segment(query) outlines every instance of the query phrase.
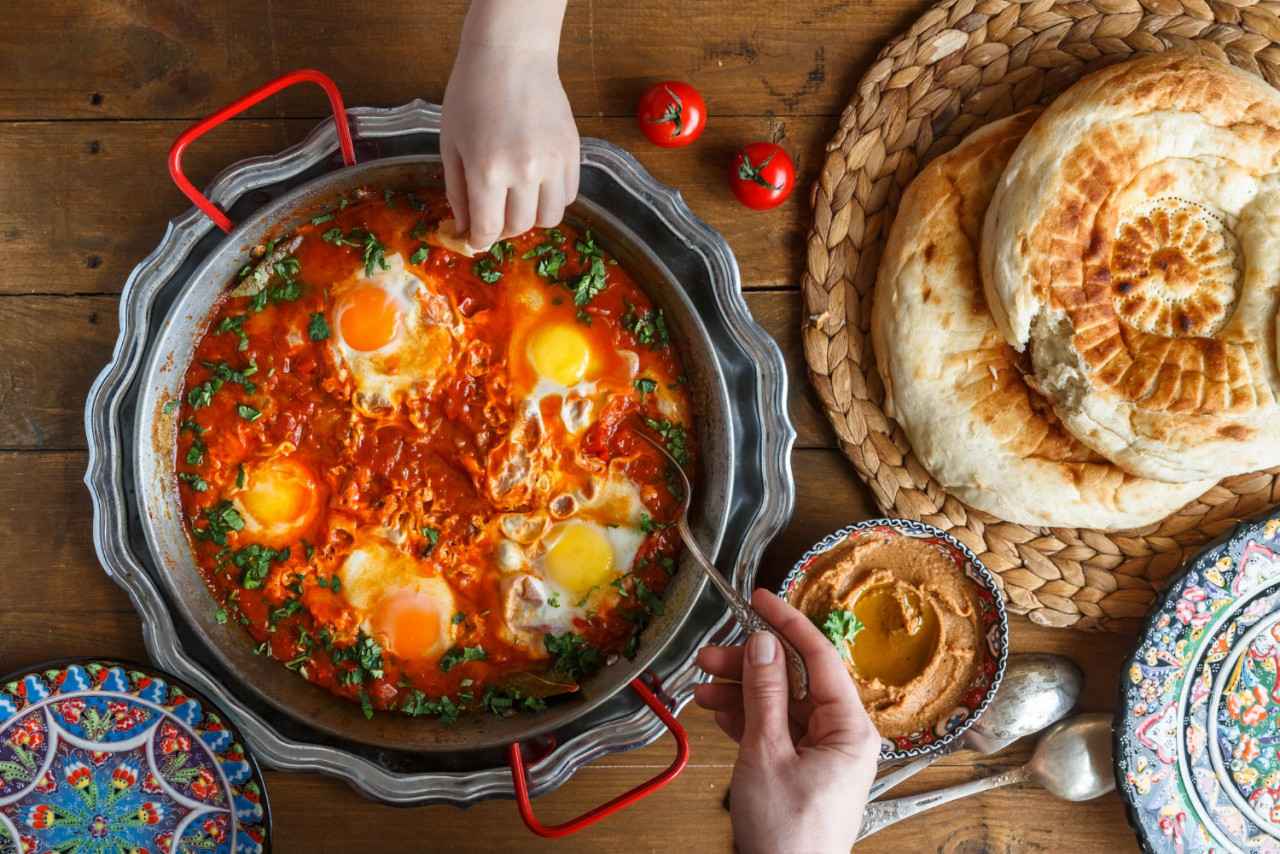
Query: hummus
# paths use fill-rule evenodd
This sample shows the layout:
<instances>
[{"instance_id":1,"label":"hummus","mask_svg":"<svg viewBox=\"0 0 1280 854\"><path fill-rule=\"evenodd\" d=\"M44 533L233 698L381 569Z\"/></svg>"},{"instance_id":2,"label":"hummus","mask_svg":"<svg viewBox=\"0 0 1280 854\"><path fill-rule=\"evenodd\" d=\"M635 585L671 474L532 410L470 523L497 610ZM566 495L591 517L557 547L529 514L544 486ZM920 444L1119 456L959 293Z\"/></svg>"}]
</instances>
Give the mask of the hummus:
<instances>
[{"instance_id":1,"label":"hummus","mask_svg":"<svg viewBox=\"0 0 1280 854\"><path fill-rule=\"evenodd\" d=\"M819 558L807 572L795 596L794 605L833 635L872 721L882 737L893 738L933 727L954 710L970 687L980 667L981 622L971 583L947 556L920 540L879 530L861 534ZM850 611L862 626L856 633L839 631L840 626L851 626Z\"/></svg>"}]
</instances>

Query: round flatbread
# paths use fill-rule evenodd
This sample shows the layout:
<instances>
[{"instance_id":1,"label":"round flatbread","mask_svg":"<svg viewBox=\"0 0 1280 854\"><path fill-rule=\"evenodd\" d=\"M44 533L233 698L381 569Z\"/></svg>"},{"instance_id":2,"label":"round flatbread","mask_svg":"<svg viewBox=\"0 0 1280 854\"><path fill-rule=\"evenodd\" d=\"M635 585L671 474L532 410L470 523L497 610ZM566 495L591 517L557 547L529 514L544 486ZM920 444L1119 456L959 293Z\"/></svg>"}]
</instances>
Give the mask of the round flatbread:
<instances>
[{"instance_id":1,"label":"round flatbread","mask_svg":"<svg viewBox=\"0 0 1280 854\"><path fill-rule=\"evenodd\" d=\"M1036 383L1069 429L1081 441L1132 473L1172 482L1219 477L1280 465L1280 369L1276 349L1280 279L1280 94L1256 76L1199 55L1167 52L1105 69L1082 79L1048 108L1018 147L999 182L984 225L981 272L993 312L1009 342L1031 354Z\"/></svg>"},{"instance_id":2,"label":"round flatbread","mask_svg":"<svg viewBox=\"0 0 1280 854\"><path fill-rule=\"evenodd\" d=\"M1018 524L1115 530L1140 526L1162 519L1205 491L1213 482L1165 484L1129 475L1074 439L1028 380L1029 360L1006 342L988 308L979 275L978 248L984 215L1001 171L1039 111L1029 111L985 127L927 166L906 189L884 253L874 294L872 333L875 356L886 390L886 409L898 420L923 466L949 491L970 506Z\"/></svg>"}]
</instances>

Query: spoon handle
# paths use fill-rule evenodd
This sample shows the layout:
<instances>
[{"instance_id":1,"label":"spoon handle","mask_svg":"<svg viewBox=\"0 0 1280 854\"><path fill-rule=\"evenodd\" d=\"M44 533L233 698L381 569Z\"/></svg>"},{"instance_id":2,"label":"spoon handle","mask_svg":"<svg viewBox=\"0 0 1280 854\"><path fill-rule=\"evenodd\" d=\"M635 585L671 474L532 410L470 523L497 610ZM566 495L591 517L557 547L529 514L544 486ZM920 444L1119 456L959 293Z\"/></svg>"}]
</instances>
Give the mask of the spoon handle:
<instances>
[{"instance_id":1,"label":"spoon handle","mask_svg":"<svg viewBox=\"0 0 1280 854\"><path fill-rule=\"evenodd\" d=\"M804 699L808 692L808 673L802 657L792 644L752 608L748 601L734 588L705 556L695 541L682 516L679 529L688 550L703 569L725 601L735 619L749 634L762 631L771 633L777 638L783 649L788 671L788 679L791 697L797 700Z\"/></svg>"},{"instance_id":2,"label":"spoon handle","mask_svg":"<svg viewBox=\"0 0 1280 854\"><path fill-rule=\"evenodd\" d=\"M942 804L995 788L1027 781L1028 777L1026 770L1021 767L978 780L913 797L907 797L869 804L865 810L862 824L857 839L861 839L887 826Z\"/></svg>"},{"instance_id":3,"label":"spoon handle","mask_svg":"<svg viewBox=\"0 0 1280 854\"><path fill-rule=\"evenodd\" d=\"M956 752L962 748L961 740L958 739L937 752L919 758L876 779L871 788L868 797L868 802L876 800L885 792L933 764L939 760Z\"/></svg>"}]
</instances>

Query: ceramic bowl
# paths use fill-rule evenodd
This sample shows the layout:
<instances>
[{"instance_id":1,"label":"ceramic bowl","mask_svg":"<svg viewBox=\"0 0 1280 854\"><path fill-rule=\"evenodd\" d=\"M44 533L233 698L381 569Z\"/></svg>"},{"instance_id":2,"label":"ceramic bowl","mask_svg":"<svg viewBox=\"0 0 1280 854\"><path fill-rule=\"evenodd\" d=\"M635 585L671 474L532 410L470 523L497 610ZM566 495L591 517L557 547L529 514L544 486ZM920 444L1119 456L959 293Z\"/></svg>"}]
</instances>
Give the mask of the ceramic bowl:
<instances>
[{"instance_id":1,"label":"ceramic bowl","mask_svg":"<svg viewBox=\"0 0 1280 854\"><path fill-rule=\"evenodd\" d=\"M983 639L979 651L981 663L977 673L956 708L931 727L892 739L882 738L879 760L882 764L919 757L942 749L956 739L974 723L986 708L999 687L1006 665L1009 632L1007 613L993 575L969 548L939 529L923 523L900 519L873 519L844 528L824 538L802 556L784 581L780 594L789 603L807 573L821 556L856 536L869 532L890 532L920 540L942 553L972 584L979 610Z\"/></svg>"}]
</instances>

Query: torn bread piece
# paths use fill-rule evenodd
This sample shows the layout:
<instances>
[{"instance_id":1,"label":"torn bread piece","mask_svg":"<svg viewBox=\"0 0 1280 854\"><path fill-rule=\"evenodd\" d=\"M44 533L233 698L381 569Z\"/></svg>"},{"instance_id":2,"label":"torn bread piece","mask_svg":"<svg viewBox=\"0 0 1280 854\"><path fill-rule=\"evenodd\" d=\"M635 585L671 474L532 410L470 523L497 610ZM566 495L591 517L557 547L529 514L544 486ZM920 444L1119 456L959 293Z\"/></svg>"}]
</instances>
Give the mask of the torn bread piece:
<instances>
[{"instance_id":1,"label":"torn bread piece","mask_svg":"<svg viewBox=\"0 0 1280 854\"><path fill-rule=\"evenodd\" d=\"M469 242L469 236L458 233L456 222L453 218L442 219L435 229L426 235L425 242L429 245L455 252L469 258L475 257L488 251L491 247L474 247Z\"/></svg>"}]
</instances>

